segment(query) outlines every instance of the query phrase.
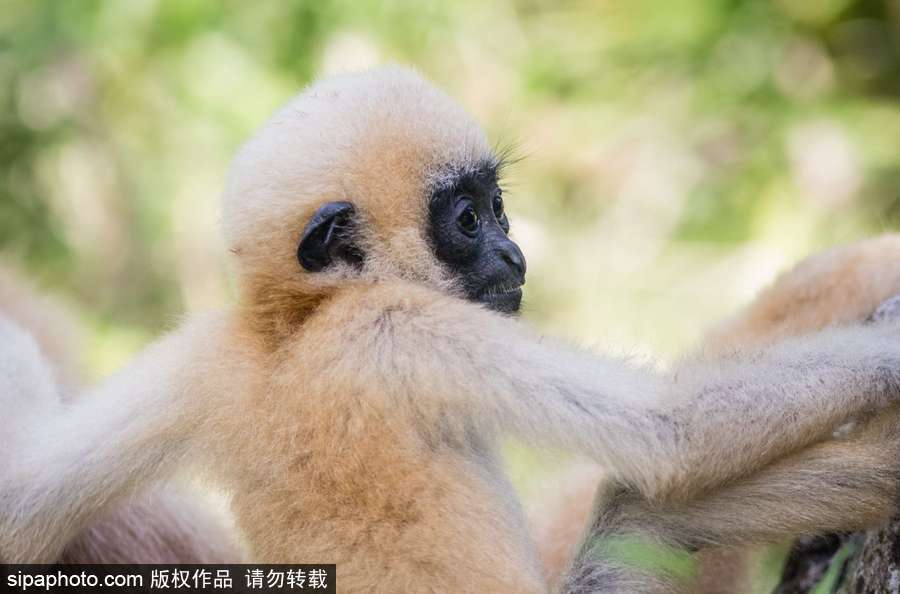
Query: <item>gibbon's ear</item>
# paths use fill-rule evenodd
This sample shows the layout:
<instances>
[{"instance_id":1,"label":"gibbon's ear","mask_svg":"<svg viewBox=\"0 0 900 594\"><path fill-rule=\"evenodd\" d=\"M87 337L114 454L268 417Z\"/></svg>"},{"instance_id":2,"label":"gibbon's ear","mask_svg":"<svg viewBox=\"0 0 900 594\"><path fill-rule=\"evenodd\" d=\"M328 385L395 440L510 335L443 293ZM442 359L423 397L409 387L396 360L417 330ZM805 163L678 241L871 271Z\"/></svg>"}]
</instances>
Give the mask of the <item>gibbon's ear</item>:
<instances>
[{"instance_id":1,"label":"gibbon's ear","mask_svg":"<svg viewBox=\"0 0 900 594\"><path fill-rule=\"evenodd\" d=\"M305 270L312 272L319 272L326 268L335 260L341 260L356 268L361 268L365 254L353 243L354 219L355 207L349 202L330 202L323 205L315 212L304 230L297 252L298 259Z\"/></svg>"}]
</instances>

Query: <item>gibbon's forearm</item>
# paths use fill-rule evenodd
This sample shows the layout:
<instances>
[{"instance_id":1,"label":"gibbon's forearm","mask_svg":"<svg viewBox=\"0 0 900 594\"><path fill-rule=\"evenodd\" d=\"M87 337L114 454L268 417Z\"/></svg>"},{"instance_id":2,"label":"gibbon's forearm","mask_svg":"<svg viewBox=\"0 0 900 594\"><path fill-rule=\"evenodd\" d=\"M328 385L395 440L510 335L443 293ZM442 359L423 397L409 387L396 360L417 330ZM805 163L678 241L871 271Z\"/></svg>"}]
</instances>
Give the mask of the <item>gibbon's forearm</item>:
<instances>
[{"instance_id":1,"label":"gibbon's forearm","mask_svg":"<svg viewBox=\"0 0 900 594\"><path fill-rule=\"evenodd\" d=\"M747 473L831 433L840 422L863 411L882 407L900 398L900 329L891 326L843 328L793 340L738 358L685 364L670 378L614 360L594 358L562 344L540 338L516 322L462 302L435 299L419 302L407 293L401 301L376 318L372 327L378 338L357 327L356 343L379 362L370 367L379 378L358 374L363 386L372 383L389 387L388 394L407 394L427 427L465 430L463 419L480 425L485 431L510 431L529 441L584 452L606 466L615 478L635 487L649 497L679 498Z\"/></svg>"},{"instance_id":2,"label":"gibbon's forearm","mask_svg":"<svg viewBox=\"0 0 900 594\"><path fill-rule=\"evenodd\" d=\"M164 475L180 462L187 451L207 395L198 375L202 368L200 353L215 346L217 321L206 319L191 323L153 344L122 370L56 414L42 416L28 428L27 439L18 444L15 454L0 461L0 559L6 562L48 562L54 559L76 531L111 502Z\"/></svg>"}]
</instances>

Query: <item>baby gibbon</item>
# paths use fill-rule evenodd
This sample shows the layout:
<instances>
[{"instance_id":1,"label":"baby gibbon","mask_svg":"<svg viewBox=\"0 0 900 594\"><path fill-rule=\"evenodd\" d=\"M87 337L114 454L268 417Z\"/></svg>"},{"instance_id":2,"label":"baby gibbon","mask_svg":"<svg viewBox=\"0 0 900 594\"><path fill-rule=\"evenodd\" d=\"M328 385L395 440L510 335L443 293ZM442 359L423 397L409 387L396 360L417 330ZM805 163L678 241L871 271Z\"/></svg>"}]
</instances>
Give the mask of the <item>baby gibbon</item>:
<instances>
[{"instance_id":1,"label":"baby gibbon","mask_svg":"<svg viewBox=\"0 0 900 594\"><path fill-rule=\"evenodd\" d=\"M526 259L510 237L500 174L502 163L475 122L450 98L407 69L393 67L319 81L286 105L242 148L233 165L223 200L224 231L239 290L236 304L226 311L192 317L149 347L123 370L58 412L48 409L0 460L0 556L12 562L53 560L75 532L129 492L167 477L176 468L191 467L229 491L238 526L255 561L337 563L338 588L350 592L546 592L548 588L517 501L497 454L498 437L508 434L533 444L579 452L603 465L614 479L656 502L686 502L829 436L849 419L900 401L900 329L895 326L855 326L790 340L727 359L694 358L670 374L587 353L539 335L513 317L521 301ZM593 591L622 592L621 574L594 572Z\"/></svg>"}]
</instances>

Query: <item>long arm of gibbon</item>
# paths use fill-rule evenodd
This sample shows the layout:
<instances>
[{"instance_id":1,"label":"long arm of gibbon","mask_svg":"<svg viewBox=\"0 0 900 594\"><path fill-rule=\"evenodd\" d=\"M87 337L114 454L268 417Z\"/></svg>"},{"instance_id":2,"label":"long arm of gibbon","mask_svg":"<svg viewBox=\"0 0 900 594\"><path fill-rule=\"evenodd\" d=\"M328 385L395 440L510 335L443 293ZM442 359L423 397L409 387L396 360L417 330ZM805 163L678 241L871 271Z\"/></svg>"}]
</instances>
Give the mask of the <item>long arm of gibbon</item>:
<instances>
[{"instance_id":1,"label":"long arm of gibbon","mask_svg":"<svg viewBox=\"0 0 900 594\"><path fill-rule=\"evenodd\" d=\"M117 374L56 414L42 414L37 420L28 418L27 435L0 457L0 560L7 562L47 562L56 559L61 549L94 514L143 485L158 480L177 465L189 449L194 429L209 399L204 360L219 342L221 320L208 318L189 323L151 346Z\"/></svg>"},{"instance_id":2,"label":"long arm of gibbon","mask_svg":"<svg viewBox=\"0 0 900 594\"><path fill-rule=\"evenodd\" d=\"M900 397L900 329L894 326L844 328L792 340L739 358L686 363L673 375L664 375L620 361L593 357L563 344L539 337L519 323L466 303L409 288L403 291L371 290L336 303L320 323L335 315L349 320L352 311L365 311L348 328L342 348L347 361L372 360L373 364L344 370L358 379L362 391L379 384L393 398L405 398L427 425L445 431L475 423L485 432L511 432L527 440L585 453L605 465L618 480L635 487L649 498L680 499L761 467L772 460L825 437L850 416L887 405Z\"/></svg>"}]
</instances>

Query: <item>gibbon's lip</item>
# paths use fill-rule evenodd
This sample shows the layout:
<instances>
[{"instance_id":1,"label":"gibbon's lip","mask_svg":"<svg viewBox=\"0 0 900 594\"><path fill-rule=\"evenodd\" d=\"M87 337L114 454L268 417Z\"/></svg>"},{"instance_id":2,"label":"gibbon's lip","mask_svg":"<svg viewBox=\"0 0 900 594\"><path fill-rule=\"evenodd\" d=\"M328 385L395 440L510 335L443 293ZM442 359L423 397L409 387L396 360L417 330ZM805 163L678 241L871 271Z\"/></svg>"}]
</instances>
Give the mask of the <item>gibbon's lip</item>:
<instances>
[{"instance_id":1,"label":"gibbon's lip","mask_svg":"<svg viewBox=\"0 0 900 594\"><path fill-rule=\"evenodd\" d=\"M499 283L494 285L489 286L478 293L478 299L489 299L495 297L501 297L513 294L520 294L521 296L523 283L513 284L503 283Z\"/></svg>"},{"instance_id":2,"label":"gibbon's lip","mask_svg":"<svg viewBox=\"0 0 900 594\"><path fill-rule=\"evenodd\" d=\"M481 292L476 300L487 305L490 309L502 312L511 313L517 312L520 306L523 293L522 288L522 284L514 285L501 284L491 286Z\"/></svg>"}]
</instances>

